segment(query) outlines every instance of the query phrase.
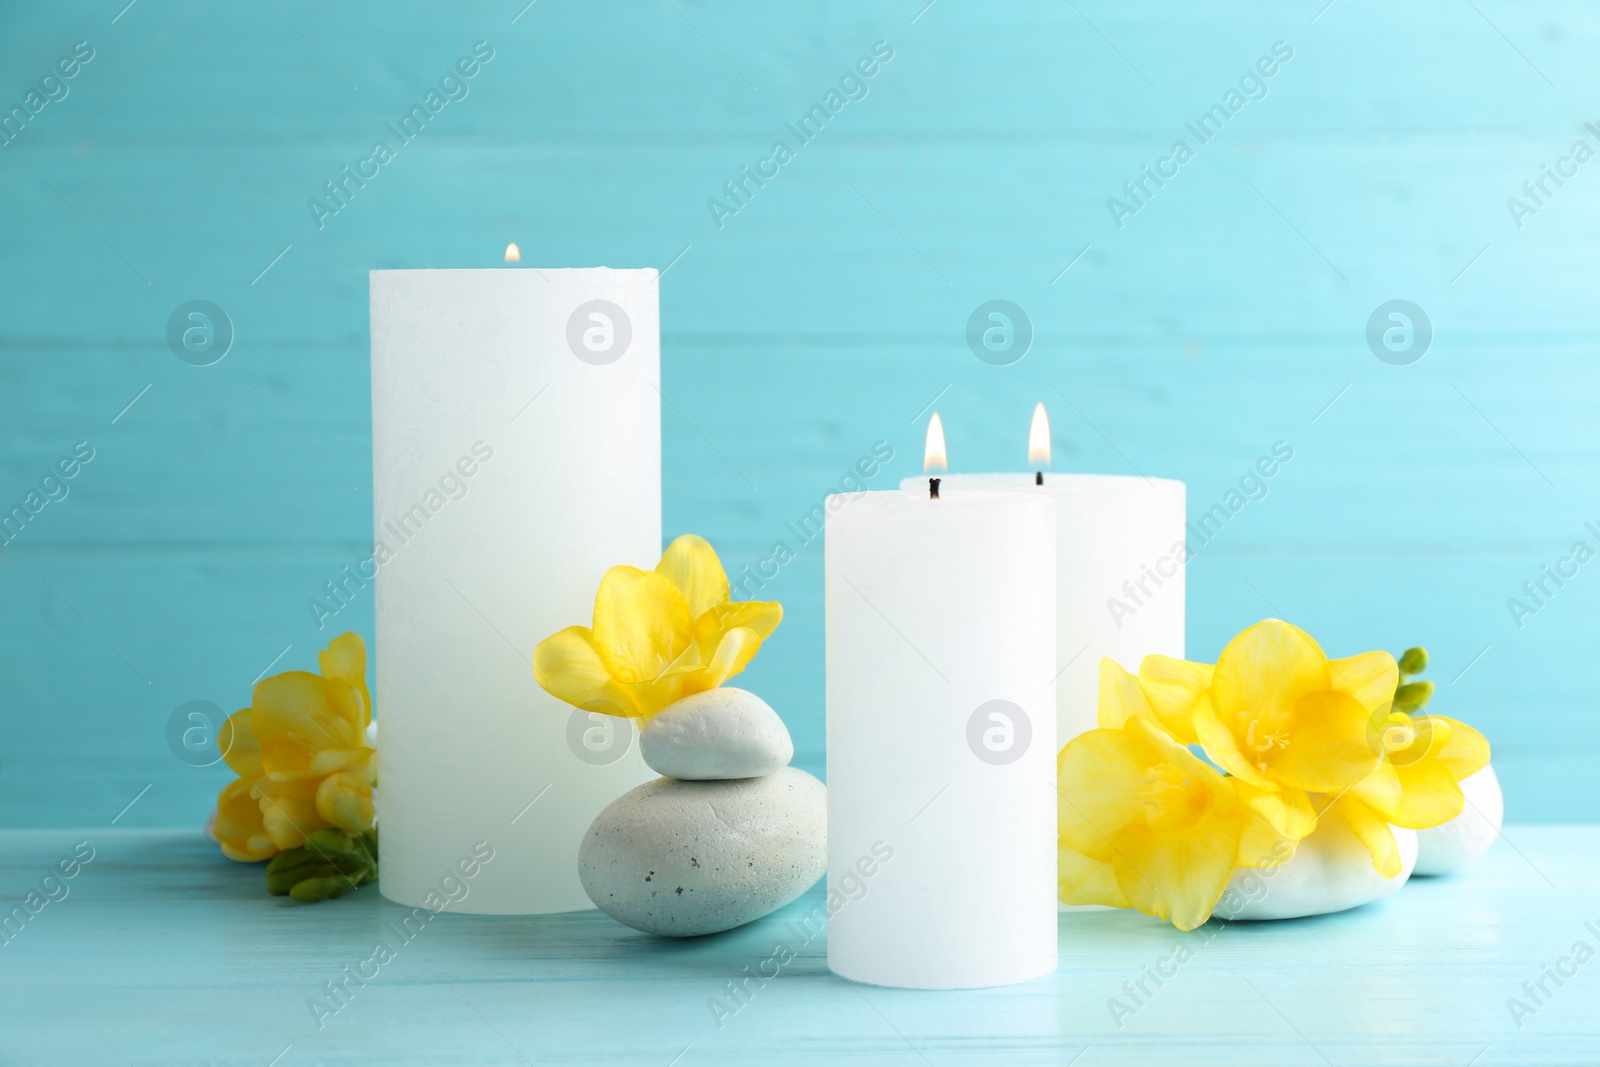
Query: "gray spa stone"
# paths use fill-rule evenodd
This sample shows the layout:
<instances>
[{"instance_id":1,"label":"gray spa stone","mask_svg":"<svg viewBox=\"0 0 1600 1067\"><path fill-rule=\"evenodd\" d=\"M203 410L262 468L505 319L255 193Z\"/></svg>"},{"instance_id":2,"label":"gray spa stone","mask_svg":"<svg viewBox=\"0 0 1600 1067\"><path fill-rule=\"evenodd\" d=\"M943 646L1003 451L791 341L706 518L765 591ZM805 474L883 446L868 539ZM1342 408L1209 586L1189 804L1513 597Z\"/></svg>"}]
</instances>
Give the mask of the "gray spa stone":
<instances>
[{"instance_id":1,"label":"gray spa stone","mask_svg":"<svg viewBox=\"0 0 1600 1067\"><path fill-rule=\"evenodd\" d=\"M679 699L648 720L640 732L641 753L646 763L660 774L683 780L714 780L749 778L769 774L788 765L793 755L793 742L778 714L757 695L738 688L720 687Z\"/></svg>"},{"instance_id":2,"label":"gray spa stone","mask_svg":"<svg viewBox=\"0 0 1600 1067\"><path fill-rule=\"evenodd\" d=\"M727 781L684 781L665 777L635 788L605 808L588 828L579 852L579 874L586 893L599 908L618 921L642 931L665 936L691 936L727 930L758 919L793 901L825 874L826 866L826 792L824 784L801 770L785 767L768 776Z\"/></svg>"}]
</instances>

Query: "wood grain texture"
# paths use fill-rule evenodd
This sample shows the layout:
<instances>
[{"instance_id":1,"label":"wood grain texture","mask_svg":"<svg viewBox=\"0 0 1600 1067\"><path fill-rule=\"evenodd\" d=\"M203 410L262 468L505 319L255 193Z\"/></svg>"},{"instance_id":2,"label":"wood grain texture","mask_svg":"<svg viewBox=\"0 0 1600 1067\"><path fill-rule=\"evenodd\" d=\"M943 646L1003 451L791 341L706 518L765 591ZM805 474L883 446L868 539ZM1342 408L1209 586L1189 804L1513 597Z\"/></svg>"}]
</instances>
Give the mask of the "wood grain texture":
<instances>
[{"instance_id":1,"label":"wood grain texture","mask_svg":"<svg viewBox=\"0 0 1600 1067\"><path fill-rule=\"evenodd\" d=\"M231 864L195 833L101 829L0 832L0 898L10 907L81 841L95 852L61 899L47 905L0 948L0 996L6 1005L0 1056L7 1064L555 1064L884 1063L911 1064L1300 1064L1588 1065L1600 1050L1600 1023L1593 1010L1599 962L1584 963L1517 1025L1506 1001L1532 1002L1522 988L1582 942L1600 946L1600 829L1520 826L1457 877L1414 881L1388 900L1336 916L1268 923L1210 924L1186 935L1136 913L1095 910L1060 916L1060 969L1048 978L1004 989L957 993L901 991L849 984L826 971L826 932L807 937L798 923L822 901L820 887L771 917L730 933L674 942L642 935L595 912L531 919L440 914L403 940L392 925L411 913L367 888L329 905L297 906L265 894L259 867ZM344 981L347 967L370 976L334 1002L324 984ZM363 966L382 941L395 957L375 969ZM783 966L767 963L780 943L795 953ZM319 997L339 1010L317 1014L308 1003ZM728 982L747 982L739 1001L729 999Z\"/></svg>"},{"instance_id":2,"label":"wood grain texture","mask_svg":"<svg viewBox=\"0 0 1600 1067\"><path fill-rule=\"evenodd\" d=\"M800 555L759 593L785 602L787 620L747 678L787 719L806 767L821 770L821 544L795 544L784 525L819 501L877 440L895 447L881 485L918 470L923 409L938 395L958 471L1017 467L1032 403L1043 398L1054 416L1058 468L1182 477L1197 516L1280 439L1296 456L1190 567L1190 654L1208 659L1244 624L1282 613L1339 654L1424 643L1434 651L1440 710L1477 724L1492 738L1513 821L1600 820L1590 768L1600 748L1591 672L1600 584L1584 570L1518 629L1505 603L1600 520L1593 252L1600 234L1600 162L1585 165L1517 227L1505 202L1590 132L1600 17L1585 3L1294 4L831 2L784 9L699 0L613 4L480 0L403 10L385 4L79 2L0 10L0 104L9 109L78 40L96 56L0 155L0 508L10 508L75 441L92 442L97 458L0 555L0 826L72 826L106 818L151 785L120 826L194 825L224 777L173 758L163 728L183 700L238 707L267 663L303 668L335 629L318 630L305 602L371 539L366 273L370 268L493 265L510 239L533 265L662 266L665 528L709 536L736 573L787 540ZM496 53L455 100L319 230L306 205L480 39ZM1120 230L1105 205L1281 39L1295 57ZM881 39L895 58L720 229L706 205ZM963 336L972 309L999 296L1024 306L1037 336L1025 360L1001 369L975 360ZM238 333L231 353L211 368L179 363L163 337L169 314L195 297L223 305ZM1363 330L1375 306L1401 296L1425 307L1436 337L1421 363L1390 367L1368 351ZM358 597L335 621L371 636L371 603Z\"/></svg>"}]
</instances>

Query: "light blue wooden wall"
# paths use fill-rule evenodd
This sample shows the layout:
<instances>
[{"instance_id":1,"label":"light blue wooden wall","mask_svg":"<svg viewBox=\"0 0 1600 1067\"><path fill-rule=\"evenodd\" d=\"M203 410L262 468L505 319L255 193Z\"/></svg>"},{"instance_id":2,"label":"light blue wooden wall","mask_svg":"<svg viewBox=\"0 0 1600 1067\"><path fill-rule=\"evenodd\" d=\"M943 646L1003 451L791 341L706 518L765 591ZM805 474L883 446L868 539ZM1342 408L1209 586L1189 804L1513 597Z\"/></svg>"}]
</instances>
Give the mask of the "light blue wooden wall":
<instances>
[{"instance_id":1,"label":"light blue wooden wall","mask_svg":"<svg viewBox=\"0 0 1600 1067\"><path fill-rule=\"evenodd\" d=\"M1296 620L1338 653L1424 642L1434 651L1440 710L1477 723L1492 737L1514 820L1591 820L1600 815L1591 766L1600 751L1594 670L1600 563L1589 564L1518 629L1505 602L1599 521L1594 330L1600 162L1589 162L1517 226L1506 200L1594 131L1600 15L1585 3L1029 3L898 2L767 5L681 0L614 4L505 0L426 5L258 0L102 0L0 8L0 104L9 109L80 40L95 56L0 154L0 505L7 509L80 440L95 457L0 556L0 825L100 825L147 787L120 825L197 824L225 772L186 766L167 749L167 717L191 698L237 708L269 661L304 668L322 641L305 602L371 539L366 276L370 268L494 265L509 238L537 265L672 266L662 281L666 531L706 534L733 568L754 562L878 440L896 449L881 486L920 469L921 411L938 394L956 470L1017 468L1033 402L1051 404L1059 469L1160 474L1188 481L1192 515L1212 505L1279 440L1295 457L1201 554L1190 569L1190 654L1209 659L1238 628L1272 613ZM788 618L748 676L790 723L806 765L821 764L821 546L813 543L768 586ZM482 39L495 58L320 231L305 203ZM1138 214L1116 227L1105 203L1281 40L1294 56ZM881 40L894 59L722 229L706 204ZM971 310L994 297L1023 305L1037 330L1031 353L1007 368L980 363L963 337ZM180 363L163 337L169 314L193 298L222 305L238 332L230 354L209 368ZM1374 358L1363 333L1374 307L1399 297L1426 308L1436 336L1421 362L1396 367ZM371 601L360 600L336 620L371 637Z\"/></svg>"}]
</instances>

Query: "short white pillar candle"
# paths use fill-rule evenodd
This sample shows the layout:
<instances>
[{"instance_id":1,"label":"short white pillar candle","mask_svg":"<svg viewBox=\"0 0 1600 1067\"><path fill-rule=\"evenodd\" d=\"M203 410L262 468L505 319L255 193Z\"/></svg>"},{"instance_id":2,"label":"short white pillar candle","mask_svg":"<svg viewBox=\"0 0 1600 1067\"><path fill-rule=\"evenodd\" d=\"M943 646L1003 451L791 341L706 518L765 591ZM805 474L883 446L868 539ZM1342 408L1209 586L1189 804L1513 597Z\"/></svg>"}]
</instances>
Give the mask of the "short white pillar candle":
<instances>
[{"instance_id":1,"label":"short white pillar candle","mask_svg":"<svg viewBox=\"0 0 1600 1067\"><path fill-rule=\"evenodd\" d=\"M1055 621L1055 509L1049 498L1027 493L945 493L931 500L925 482L920 489L829 497L825 535L826 595L829 967L848 979L890 986L943 989L1004 985L1040 977L1056 966Z\"/></svg>"}]
</instances>

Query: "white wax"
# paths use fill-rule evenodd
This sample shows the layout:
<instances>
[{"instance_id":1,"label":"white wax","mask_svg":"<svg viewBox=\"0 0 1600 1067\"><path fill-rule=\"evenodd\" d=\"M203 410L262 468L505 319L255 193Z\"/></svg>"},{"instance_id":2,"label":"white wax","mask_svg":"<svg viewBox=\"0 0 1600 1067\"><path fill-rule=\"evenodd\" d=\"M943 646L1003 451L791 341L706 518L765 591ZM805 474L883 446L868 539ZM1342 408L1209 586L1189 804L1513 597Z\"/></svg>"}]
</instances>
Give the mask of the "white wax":
<instances>
[{"instance_id":1,"label":"white wax","mask_svg":"<svg viewBox=\"0 0 1600 1067\"><path fill-rule=\"evenodd\" d=\"M1159 654L1182 659L1185 652L1185 484L1180 481L1121 476L1044 473L1044 486L1034 486L1035 474L956 474L944 476L941 484L952 490L1001 489L1040 493L1056 505L1056 579L1058 740L1060 745L1096 726L1100 659L1108 657L1135 674L1145 655ZM926 478L903 480L903 489L926 488Z\"/></svg>"},{"instance_id":2,"label":"white wax","mask_svg":"<svg viewBox=\"0 0 1600 1067\"><path fill-rule=\"evenodd\" d=\"M581 836L602 807L649 777L631 723L611 718L573 725L574 709L548 695L535 682L531 658L536 643L568 625L589 623L601 575L614 564L654 567L661 549L658 281L655 269L376 271L371 274L375 532L380 549L376 591L376 712L383 725L379 796L383 895L413 907L462 884L468 891L451 910L495 914L533 914L590 908L576 869ZM608 725L627 753L594 749ZM470 862L480 840L493 848L492 862ZM465 879L457 866L465 858L476 873Z\"/></svg>"},{"instance_id":3,"label":"white wax","mask_svg":"<svg viewBox=\"0 0 1600 1067\"><path fill-rule=\"evenodd\" d=\"M1047 498L1031 494L947 492L932 501L921 491L888 491L829 497L825 536L826 596L829 967L845 978L882 985L937 989L973 988L1022 982L1050 972L1056 965L1055 633L1054 509Z\"/></svg>"}]
</instances>

